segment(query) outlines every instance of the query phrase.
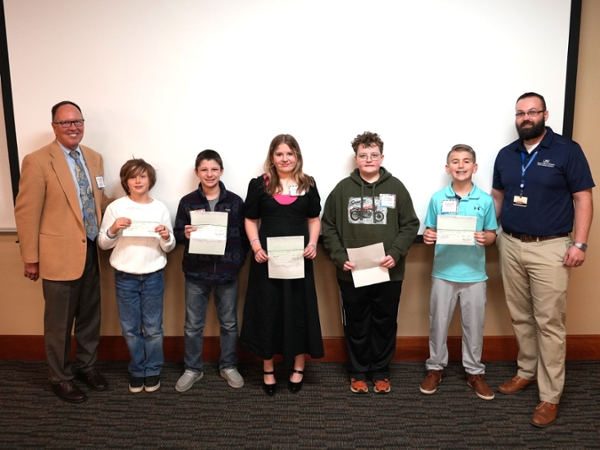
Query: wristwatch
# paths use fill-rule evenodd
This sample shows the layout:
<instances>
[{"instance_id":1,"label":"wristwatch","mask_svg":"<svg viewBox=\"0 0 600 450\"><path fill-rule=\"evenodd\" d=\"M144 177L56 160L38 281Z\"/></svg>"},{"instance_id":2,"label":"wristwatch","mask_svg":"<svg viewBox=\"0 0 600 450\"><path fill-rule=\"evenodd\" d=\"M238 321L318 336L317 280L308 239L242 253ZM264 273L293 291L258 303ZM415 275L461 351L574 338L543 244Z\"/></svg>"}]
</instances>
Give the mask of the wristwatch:
<instances>
[{"instance_id":1,"label":"wristwatch","mask_svg":"<svg viewBox=\"0 0 600 450\"><path fill-rule=\"evenodd\" d=\"M576 242L575 241L572 245L578 248L584 252L586 252L588 248L588 245L584 243Z\"/></svg>"}]
</instances>

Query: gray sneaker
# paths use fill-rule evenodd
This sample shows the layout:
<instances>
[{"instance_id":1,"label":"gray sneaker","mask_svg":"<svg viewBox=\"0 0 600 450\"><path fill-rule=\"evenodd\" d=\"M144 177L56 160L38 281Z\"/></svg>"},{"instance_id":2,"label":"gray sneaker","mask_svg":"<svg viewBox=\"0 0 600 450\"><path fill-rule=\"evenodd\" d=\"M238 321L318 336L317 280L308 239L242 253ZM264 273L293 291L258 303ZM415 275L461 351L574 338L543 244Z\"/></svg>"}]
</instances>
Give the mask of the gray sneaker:
<instances>
[{"instance_id":1,"label":"gray sneaker","mask_svg":"<svg viewBox=\"0 0 600 450\"><path fill-rule=\"evenodd\" d=\"M232 388L241 388L244 384L244 380L236 368L228 368L220 371L221 377L225 379Z\"/></svg>"},{"instance_id":2,"label":"gray sneaker","mask_svg":"<svg viewBox=\"0 0 600 450\"><path fill-rule=\"evenodd\" d=\"M175 386L175 390L179 392L184 392L190 389L196 381L200 380L204 376L203 372L197 372L190 370L185 370L184 374L180 377Z\"/></svg>"}]
</instances>

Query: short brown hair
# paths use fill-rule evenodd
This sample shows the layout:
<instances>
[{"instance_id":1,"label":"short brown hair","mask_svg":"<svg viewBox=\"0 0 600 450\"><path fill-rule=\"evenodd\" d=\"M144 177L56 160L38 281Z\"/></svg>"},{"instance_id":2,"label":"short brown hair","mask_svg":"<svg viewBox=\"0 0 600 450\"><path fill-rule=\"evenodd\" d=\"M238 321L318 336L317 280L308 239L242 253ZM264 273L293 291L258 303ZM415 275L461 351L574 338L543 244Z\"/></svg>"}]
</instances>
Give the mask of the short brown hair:
<instances>
[{"instance_id":1,"label":"short brown hair","mask_svg":"<svg viewBox=\"0 0 600 450\"><path fill-rule=\"evenodd\" d=\"M455 144L448 153L447 156L447 164L449 163L451 154L454 152L462 151L470 153L473 158L473 162L475 165L476 161L476 154L472 147L469 146L465 144Z\"/></svg>"},{"instance_id":2,"label":"short brown hair","mask_svg":"<svg viewBox=\"0 0 600 450\"><path fill-rule=\"evenodd\" d=\"M356 154L361 143L367 147L371 147L378 146L381 153L383 154L383 150L384 144L378 134L366 131L362 134L356 136L356 137L351 143L353 149Z\"/></svg>"},{"instance_id":3,"label":"short brown hair","mask_svg":"<svg viewBox=\"0 0 600 450\"><path fill-rule=\"evenodd\" d=\"M127 195L131 194L127 185L127 180L146 172L148 176L150 184L149 186L149 190L153 188L156 182L156 172L152 165L146 162L142 159L135 159L135 158L127 161L120 169L120 176L121 184Z\"/></svg>"},{"instance_id":4,"label":"short brown hair","mask_svg":"<svg viewBox=\"0 0 600 450\"><path fill-rule=\"evenodd\" d=\"M224 168L222 159L218 152L208 149L199 153L196 158L195 165L196 171L200 165L202 161L207 160L213 160L219 165L221 170L225 169Z\"/></svg>"},{"instance_id":5,"label":"short brown hair","mask_svg":"<svg viewBox=\"0 0 600 450\"><path fill-rule=\"evenodd\" d=\"M533 92L528 92L523 94L517 99L516 103L523 99L528 98L534 97L539 99L541 101L543 110L546 111L547 108L545 98L541 95L537 93Z\"/></svg>"}]
</instances>

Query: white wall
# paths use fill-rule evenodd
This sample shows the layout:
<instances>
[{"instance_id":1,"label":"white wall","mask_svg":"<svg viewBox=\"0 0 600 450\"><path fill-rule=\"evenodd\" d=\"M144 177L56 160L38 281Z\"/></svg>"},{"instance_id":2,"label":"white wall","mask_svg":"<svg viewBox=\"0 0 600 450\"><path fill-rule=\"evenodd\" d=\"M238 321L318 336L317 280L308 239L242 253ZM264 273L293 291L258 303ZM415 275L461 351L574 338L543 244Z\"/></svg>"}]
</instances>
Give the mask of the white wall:
<instances>
[{"instance_id":1,"label":"white wall","mask_svg":"<svg viewBox=\"0 0 600 450\"><path fill-rule=\"evenodd\" d=\"M516 97L530 89L546 95L550 110L550 125L561 132L568 36L570 0L434 0L408 1L386 0L226 0L4 0L20 158L52 140L49 108L65 98L80 104L87 122L84 143L104 154L108 195L121 196L117 171L132 155L146 159L160 171L153 195L166 203L174 215L179 198L197 186L192 171L196 153L208 147L219 151L224 157L226 186L244 197L249 179L260 174L270 140L278 133L291 133L297 138L305 155L305 171L316 178L323 200L337 182L353 169L351 139L366 130L380 133L385 143L385 167L405 182L415 201L418 214L423 218L430 195L449 181L444 171L445 155L454 143L468 143L478 152L480 169L474 180L486 191L491 187L492 164L498 149L517 137L512 122Z\"/></svg>"}]
</instances>

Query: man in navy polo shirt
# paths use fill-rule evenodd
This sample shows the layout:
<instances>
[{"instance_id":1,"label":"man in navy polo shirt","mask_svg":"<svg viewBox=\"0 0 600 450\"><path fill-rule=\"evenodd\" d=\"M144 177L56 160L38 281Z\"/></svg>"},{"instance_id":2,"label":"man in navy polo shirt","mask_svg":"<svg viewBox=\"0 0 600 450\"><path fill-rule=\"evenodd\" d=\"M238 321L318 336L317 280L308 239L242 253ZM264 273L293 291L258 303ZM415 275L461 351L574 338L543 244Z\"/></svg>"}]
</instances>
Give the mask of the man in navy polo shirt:
<instances>
[{"instance_id":1,"label":"man in navy polo shirt","mask_svg":"<svg viewBox=\"0 0 600 450\"><path fill-rule=\"evenodd\" d=\"M498 387L503 394L516 394L531 385L538 384L540 401L531 419L531 424L538 427L546 427L555 421L564 384L565 372L566 338L565 320L568 283L571 268L581 266L584 262L593 209L591 189L594 185L589 166L580 146L573 141L555 133L545 123L549 116L544 98L536 93L525 93L518 98L516 105L516 123L519 139L501 150L495 161L492 193L497 215L501 220L503 231L498 238L501 269L506 298L519 348L517 376Z\"/></svg>"}]
</instances>

